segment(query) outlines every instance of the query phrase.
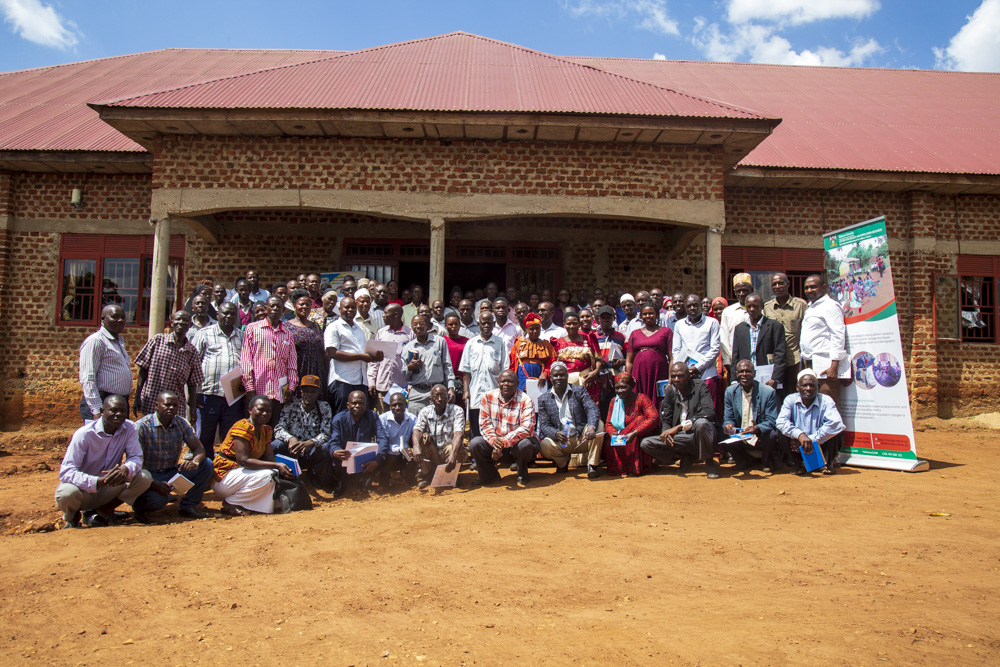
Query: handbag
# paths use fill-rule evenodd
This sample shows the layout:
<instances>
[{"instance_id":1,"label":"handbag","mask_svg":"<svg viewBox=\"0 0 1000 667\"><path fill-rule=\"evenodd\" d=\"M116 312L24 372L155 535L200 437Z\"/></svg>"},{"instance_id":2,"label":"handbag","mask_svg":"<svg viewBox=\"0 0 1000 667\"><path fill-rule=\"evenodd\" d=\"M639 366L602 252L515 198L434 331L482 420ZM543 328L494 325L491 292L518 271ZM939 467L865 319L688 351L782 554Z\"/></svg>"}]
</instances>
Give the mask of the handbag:
<instances>
[{"instance_id":1,"label":"handbag","mask_svg":"<svg viewBox=\"0 0 1000 667\"><path fill-rule=\"evenodd\" d=\"M274 504L274 514L284 514L294 511L309 510L313 508L312 499L306 490L304 482L299 478L286 479L274 472L274 490L273 494Z\"/></svg>"}]
</instances>

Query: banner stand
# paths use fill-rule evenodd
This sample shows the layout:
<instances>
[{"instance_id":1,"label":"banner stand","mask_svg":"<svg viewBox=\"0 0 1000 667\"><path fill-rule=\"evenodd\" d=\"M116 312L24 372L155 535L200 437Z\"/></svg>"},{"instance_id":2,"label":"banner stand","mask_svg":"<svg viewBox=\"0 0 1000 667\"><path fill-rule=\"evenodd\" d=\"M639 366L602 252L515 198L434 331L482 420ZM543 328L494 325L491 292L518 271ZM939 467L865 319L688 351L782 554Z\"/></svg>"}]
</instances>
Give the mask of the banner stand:
<instances>
[{"instance_id":1,"label":"banner stand","mask_svg":"<svg viewBox=\"0 0 1000 667\"><path fill-rule=\"evenodd\" d=\"M828 295L841 306L845 314L847 347L851 384L843 390L837 406L847 428L838 460L846 465L916 472L929 470L929 462L917 458L893 282L893 269L888 250L888 239L884 216L823 235Z\"/></svg>"}]
</instances>

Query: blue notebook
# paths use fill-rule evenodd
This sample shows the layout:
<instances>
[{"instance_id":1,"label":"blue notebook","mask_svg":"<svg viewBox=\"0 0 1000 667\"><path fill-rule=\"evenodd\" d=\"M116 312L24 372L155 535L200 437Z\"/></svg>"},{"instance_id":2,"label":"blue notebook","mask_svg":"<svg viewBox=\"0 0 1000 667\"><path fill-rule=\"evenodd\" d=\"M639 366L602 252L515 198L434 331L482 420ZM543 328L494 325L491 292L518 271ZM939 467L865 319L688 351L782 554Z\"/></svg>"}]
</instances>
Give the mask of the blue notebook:
<instances>
[{"instance_id":1,"label":"blue notebook","mask_svg":"<svg viewBox=\"0 0 1000 667\"><path fill-rule=\"evenodd\" d=\"M299 462L294 458L285 455L276 454L275 457L276 462L283 463L290 468L296 477L301 476L301 468Z\"/></svg>"},{"instance_id":2,"label":"blue notebook","mask_svg":"<svg viewBox=\"0 0 1000 667\"><path fill-rule=\"evenodd\" d=\"M803 462L807 471L811 472L824 467L826 464L821 448L815 441L813 444L812 452L807 454L802 446L798 447L803 460Z\"/></svg>"}]
</instances>

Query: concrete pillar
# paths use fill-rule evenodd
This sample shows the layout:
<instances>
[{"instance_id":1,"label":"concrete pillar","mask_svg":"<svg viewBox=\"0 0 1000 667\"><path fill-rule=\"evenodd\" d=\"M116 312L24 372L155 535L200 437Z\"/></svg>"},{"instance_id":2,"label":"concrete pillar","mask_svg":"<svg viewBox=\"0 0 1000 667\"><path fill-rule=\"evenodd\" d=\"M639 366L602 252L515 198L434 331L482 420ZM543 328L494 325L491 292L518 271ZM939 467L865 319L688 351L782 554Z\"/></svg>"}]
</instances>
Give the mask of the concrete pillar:
<instances>
[{"instance_id":1,"label":"concrete pillar","mask_svg":"<svg viewBox=\"0 0 1000 667\"><path fill-rule=\"evenodd\" d=\"M446 227L444 218L430 218L430 250L428 298L429 303L439 299L447 302L444 290L445 261L446 253L445 247Z\"/></svg>"},{"instance_id":2,"label":"concrete pillar","mask_svg":"<svg viewBox=\"0 0 1000 667\"><path fill-rule=\"evenodd\" d=\"M713 298L723 295L722 263L721 258L722 233L711 227L706 232L706 252L705 256L706 266L706 296Z\"/></svg>"},{"instance_id":3,"label":"concrete pillar","mask_svg":"<svg viewBox=\"0 0 1000 667\"><path fill-rule=\"evenodd\" d=\"M170 216L162 216L155 221L152 276L148 337L152 338L155 334L162 332L166 316L169 253L170 239Z\"/></svg>"}]
</instances>

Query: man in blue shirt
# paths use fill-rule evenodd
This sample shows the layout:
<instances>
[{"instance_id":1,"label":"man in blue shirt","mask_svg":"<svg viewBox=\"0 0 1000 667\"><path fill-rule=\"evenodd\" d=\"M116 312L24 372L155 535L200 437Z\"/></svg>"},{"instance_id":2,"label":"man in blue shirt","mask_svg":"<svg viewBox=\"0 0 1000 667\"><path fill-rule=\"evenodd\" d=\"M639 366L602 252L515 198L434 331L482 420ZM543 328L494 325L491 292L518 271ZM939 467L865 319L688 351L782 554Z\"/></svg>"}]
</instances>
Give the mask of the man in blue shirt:
<instances>
[{"instance_id":1,"label":"man in blue shirt","mask_svg":"<svg viewBox=\"0 0 1000 667\"><path fill-rule=\"evenodd\" d=\"M416 462L412 460L412 434L415 424L415 418L407 409L407 399L401 392L395 392L389 398L389 410L378 416L385 433L390 449L386 463L381 469L379 489L385 493L389 490L392 471L398 470L409 487L416 483L415 479L417 468ZM403 449L410 455L409 460L404 454Z\"/></svg>"},{"instance_id":2,"label":"man in blue shirt","mask_svg":"<svg viewBox=\"0 0 1000 667\"><path fill-rule=\"evenodd\" d=\"M333 491L334 497L341 497L346 490L347 474L343 464L351 457L351 453L347 448L349 443L377 443L377 454L375 459L364 464L361 474L361 490L365 493L370 493L371 482L376 470L385 463L390 451L389 443L382 423L373 411L368 410L366 393L359 391L353 391L348 396L345 409L334 416L331 436L324 446L334 461L324 486Z\"/></svg>"},{"instance_id":3,"label":"man in blue shirt","mask_svg":"<svg viewBox=\"0 0 1000 667\"><path fill-rule=\"evenodd\" d=\"M827 395L818 393L818 383L816 371L808 367L799 373L797 379L797 393L786 396L776 423L780 434L778 438L779 446L790 448L794 458L798 458L798 473L805 471L798 448L802 447L806 453L811 453L814 441L820 446L826 462L824 474L834 474L839 464L838 456L846 428L833 400Z\"/></svg>"}]
</instances>

